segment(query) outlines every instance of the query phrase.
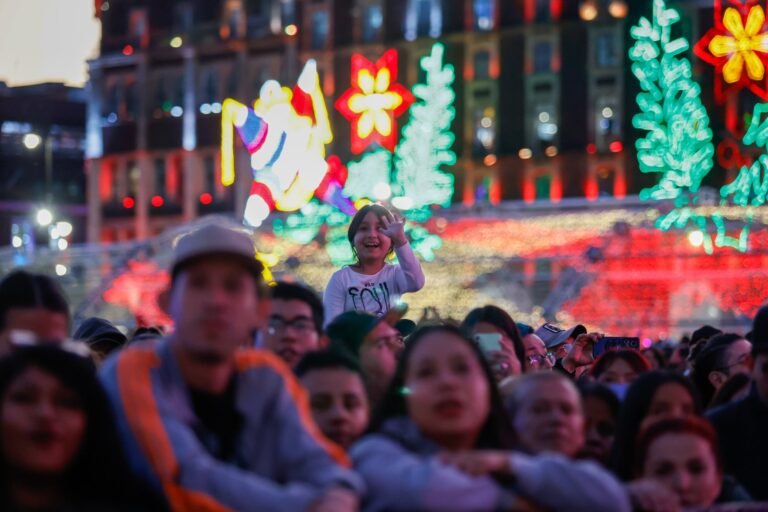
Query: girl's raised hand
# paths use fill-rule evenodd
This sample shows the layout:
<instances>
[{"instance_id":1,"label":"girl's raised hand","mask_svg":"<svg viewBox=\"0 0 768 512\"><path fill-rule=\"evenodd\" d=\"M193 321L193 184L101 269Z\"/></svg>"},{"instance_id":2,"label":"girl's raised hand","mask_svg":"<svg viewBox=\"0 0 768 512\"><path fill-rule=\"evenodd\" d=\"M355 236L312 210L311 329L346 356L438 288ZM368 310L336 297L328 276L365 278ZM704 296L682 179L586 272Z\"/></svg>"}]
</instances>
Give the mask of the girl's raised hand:
<instances>
[{"instance_id":1,"label":"girl's raised hand","mask_svg":"<svg viewBox=\"0 0 768 512\"><path fill-rule=\"evenodd\" d=\"M382 217L381 219L382 225L381 233L390 238L393 244L396 248L405 245L407 241L404 230L405 219L399 216L390 214Z\"/></svg>"}]
</instances>

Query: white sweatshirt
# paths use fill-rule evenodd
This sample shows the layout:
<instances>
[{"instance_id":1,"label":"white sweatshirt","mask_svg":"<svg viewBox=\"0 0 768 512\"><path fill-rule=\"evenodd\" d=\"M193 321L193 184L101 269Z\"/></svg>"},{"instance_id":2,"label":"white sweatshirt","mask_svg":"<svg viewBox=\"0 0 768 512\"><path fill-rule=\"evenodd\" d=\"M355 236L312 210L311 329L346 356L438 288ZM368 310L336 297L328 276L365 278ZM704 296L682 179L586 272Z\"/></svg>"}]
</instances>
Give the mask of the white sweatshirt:
<instances>
[{"instance_id":1,"label":"white sweatshirt","mask_svg":"<svg viewBox=\"0 0 768 512\"><path fill-rule=\"evenodd\" d=\"M425 277L421 266L410 245L407 243L395 250L399 264L386 264L378 273L371 275L360 274L347 266L340 269L333 274L326 287L323 299L325 311L325 327L340 313L352 310L363 311L379 316L384 315L392 306L397 304L402 294L419 290L425 285Z\"/></svg>"}]
</instances>

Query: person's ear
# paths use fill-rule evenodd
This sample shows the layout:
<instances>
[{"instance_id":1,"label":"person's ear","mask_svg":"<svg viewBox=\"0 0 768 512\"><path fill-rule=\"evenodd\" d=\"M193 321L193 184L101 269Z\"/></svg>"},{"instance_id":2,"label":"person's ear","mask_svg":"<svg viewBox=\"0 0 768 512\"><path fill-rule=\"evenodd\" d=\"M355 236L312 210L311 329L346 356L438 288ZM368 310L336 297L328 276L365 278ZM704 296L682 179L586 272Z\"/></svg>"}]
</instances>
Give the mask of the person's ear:
<instances>
[{"instance_id":1,"label":"person's ear","mask_svg":"<svg viewBox=\"0 0 768 512\"><path fill-rule=\"evenodd\" d=\"M170 306L171 290L170 286L162 290L157 297L157 303L161 310L165 313L170 316Z\"/></svg>"},{"instance_id":2,"label":"person's ear","mask_svg":"<svg viewBox=\"0 0 768 512\"><path fill-rule=\"evenodd\" d=\"M327 335L323 334L322 333L319 337L318 342L318 349L321 350L327 349L330 345L330 339Z\"/></svg>"},{"instance_id":3,"label":"person's ear","mask_svg":"<svg viewBox=\"0 0 768 512\"><path fill-rule=\"evenodd\" d=\"M723 385L727 379L724 373L717 371L713 371L708 374L708 379L710 383L715 389L719 389Z\"/></svg>"}]
</instances>

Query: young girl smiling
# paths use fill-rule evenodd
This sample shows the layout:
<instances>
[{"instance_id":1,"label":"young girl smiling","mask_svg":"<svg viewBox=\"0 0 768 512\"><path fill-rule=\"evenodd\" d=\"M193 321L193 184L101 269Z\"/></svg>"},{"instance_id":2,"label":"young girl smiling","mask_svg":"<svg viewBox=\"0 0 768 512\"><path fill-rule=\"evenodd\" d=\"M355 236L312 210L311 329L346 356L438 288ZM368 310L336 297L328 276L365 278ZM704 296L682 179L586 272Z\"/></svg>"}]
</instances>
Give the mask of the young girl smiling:
<instances>
[{"instance_id":1,"label":"young girl smiling","mask_svg":"<svg viewBox=\"0 0 768 512\"><path fill-rule=\"evenodd\" d=\"M348 231L348 239L357 258L357 262L334 273L327 286L324 294L325 326L341 313L352 310L368 312L381 317L398 303L400 296L405 293L419 291L424 285L425 279L421 266L408 242L404 230L404 220L378 204L369 204L360 209L351 221ZM396 253L399 264L387 264L386 259L392 252Z\"/></svg>"}]
</instances>

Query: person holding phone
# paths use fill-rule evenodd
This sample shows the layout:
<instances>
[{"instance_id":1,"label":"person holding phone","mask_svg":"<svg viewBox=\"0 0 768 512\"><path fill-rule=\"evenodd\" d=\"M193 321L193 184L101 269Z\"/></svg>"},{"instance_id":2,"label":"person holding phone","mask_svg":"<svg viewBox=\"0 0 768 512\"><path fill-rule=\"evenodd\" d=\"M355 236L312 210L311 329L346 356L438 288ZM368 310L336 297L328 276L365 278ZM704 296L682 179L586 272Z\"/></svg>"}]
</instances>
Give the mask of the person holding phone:
<instances>
[{"instance_id":1,"label":"person holding phone","mask_svg":"<svg viewBox=\"0 0 768 512\"><path fill-rule=\"evenodd\" d=\"M508 313L499 307L491 305L487 305L481 308L473 309L465 318L461 325L462 329L472 337L481 349L491 367L498 383L507 377L521 374L525 351L520 333L514 321Z\"/></svg>"},{"instance_id":2,"label":"person holding phone","mask_svg":"<svg viewBox=\"0 0 768 512\"><path fill-rule=\"evenodd\" d=\"M592 333L582 334L577 337L567 355L555 363L555 369L560 371L572 377L577 378L587 371L595 361L595 357L593 352L593 348L605 335L601 333L593 332Z\"/></svg>"}]
</instances>

